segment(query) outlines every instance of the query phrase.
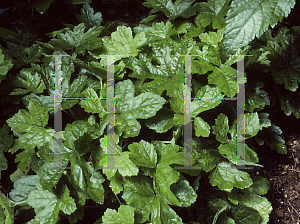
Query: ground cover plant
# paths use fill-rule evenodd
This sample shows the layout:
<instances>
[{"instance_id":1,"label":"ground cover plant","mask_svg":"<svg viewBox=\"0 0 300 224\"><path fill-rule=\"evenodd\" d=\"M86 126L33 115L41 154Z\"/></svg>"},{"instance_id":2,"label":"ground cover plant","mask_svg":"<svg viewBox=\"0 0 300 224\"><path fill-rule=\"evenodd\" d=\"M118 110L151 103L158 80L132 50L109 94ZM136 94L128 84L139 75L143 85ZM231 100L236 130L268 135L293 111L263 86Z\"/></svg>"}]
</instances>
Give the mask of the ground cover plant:
<instances>
[{"instance_id":1,"label":"ground cover plant","mask_svg":"<svg viewBox=\"0 0 300 224\"><path fill-rule=\"evenodd\" d=\"M14 223L14 215L25 211L32 214L25 223L123 223L268 223L272 207L270 202L265 196L271 186L267 179L254 173L259 167L258 146L264 145L277 153L286 154L287 150L279 127L273 124L264 108L277 102L285 115L293 114L298 120L300 108L296 93L299 79L299 26L285 21L295 4L292 0L249 1L233 0L184 1L148 0L142 4L152 10L150 15L135 26L127 26L110 23L103 24L102 12L97 12L86 2L76 16L78 24L65 24L64 29L51 31L48 41L32 39L30 35L5 35L5 45L0 48L0 72L2 105L13 103L10 107L3 106L3 114L7 118L1 128L1 171L6 170L8 162L5 155L13 155L18 168L10 176L13 189L0 195L0 218L3 223ZM124 168L102 169L107 163L107 109L105 100L64 100L61 105L62 115L62 164L65 169L46 169L54 166L54 113L55 65L54 58L45 55L70 55L61 59L62 65L61 94L66 97L107 98L107 55L114 55L115 105L115 166ZM245 58L245 164L247 169L236 169L236 157L237 129L244 121L236 119L236 101L222 101L226 97L235 97L240 88L237 81L237 55L253 55ZM201 169L175 169L185 165L184 138L185 90L185 58L176 55L192 55L192 98L211 98L213 100L192 100L192 165ZM86 217L88 210L93 210L93 217Z\"/></svg>"}]
</instances>

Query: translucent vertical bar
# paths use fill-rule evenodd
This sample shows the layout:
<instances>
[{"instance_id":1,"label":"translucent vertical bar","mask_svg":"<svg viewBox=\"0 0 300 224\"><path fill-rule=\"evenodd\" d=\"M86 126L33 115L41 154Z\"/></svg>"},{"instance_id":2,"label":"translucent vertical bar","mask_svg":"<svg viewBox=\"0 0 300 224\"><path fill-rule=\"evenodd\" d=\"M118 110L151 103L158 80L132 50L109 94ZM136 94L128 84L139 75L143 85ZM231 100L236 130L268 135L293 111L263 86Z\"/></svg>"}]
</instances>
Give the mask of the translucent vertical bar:
<instances>
[{"instance_id":1,"label":"translucent vertical bar","mask_svg":"<svg viewBox=\"0 0 300 224\"><path fill-rule=\"evenodd\" d=\"M62 122L61 101L61 97L62 99L61 90L61 56L59 55L55 55L55 82L54 103L55 107L54 120L54 128L55 132L54 139L54 167L57 168L61 168L62 166Z\"/></svg>"},{"instance_id":2,"label":"translucent vertical bar","mask_svg":"<svg viewBox=\"0 0 300 224\"><path fill-rule=\"evenodd\" d=\"M241 122L238 122L237 133L237 160L236 167L239 169L245 169L245 120L244 113L245 95L244 74L244 55L238 55L237 62L237 83L239 88L239 92L237 94L237 121ZM240 130L244 130L243 134Z\"/></svg>"},{"instance_id":3,"label":"translucent vertical bar","mask_svg":"<svg viewBox=\"0 0 300 224\"><path fill-rule=\"evenodd\" d=\"M107 59L107 123L108 121L107 128L107 155L108 167L110 170L113 166L114 168L115 160L115 146L114 125L114 56L108 54Z\"/></svg>"},{"instance_id":4,"label":"translucent vertical bar","mask_svg":"<svg viewBox=\"0 0 300 224\"><path fill-rule=\"evenodd\" d=\"M192 166L192 124L191 117L192 113L191 96L191 67L191 56L186 54L185 59L185 81L184 102L184 106L185 110L184 117L184 125L185 123L184 130L184 146L185 150L184 157L184 166Z\"/></svg>"},{"instance_id":5,"label":"translucent vertical bar","mask_svg":"<svg viewBox=\"0 0 300 224\"><path fill-rule=\"evenodd\" d=\"M185 78L184 99L184 167L174 167L177 169L202 169L199 167L192 167L192 123L191 119L192 113L192 105L191 98L192 84L191 63L191 56L193 55L185 55Z\"/></svg>"},{"instance_id":6,"label":"translucent vertical bar","mask_svg":"<svg viewBox=\"0 0 300 224\"><path fill-rule=\"evenodd\" d=\"M114 101L114 55L106 55L107 57L107 166L105 167L100 167L103 169L124 169L124 167L115 167L115 138L114 127L115 119L114 112L115 114Z\"/></svg>"}]
</instances>

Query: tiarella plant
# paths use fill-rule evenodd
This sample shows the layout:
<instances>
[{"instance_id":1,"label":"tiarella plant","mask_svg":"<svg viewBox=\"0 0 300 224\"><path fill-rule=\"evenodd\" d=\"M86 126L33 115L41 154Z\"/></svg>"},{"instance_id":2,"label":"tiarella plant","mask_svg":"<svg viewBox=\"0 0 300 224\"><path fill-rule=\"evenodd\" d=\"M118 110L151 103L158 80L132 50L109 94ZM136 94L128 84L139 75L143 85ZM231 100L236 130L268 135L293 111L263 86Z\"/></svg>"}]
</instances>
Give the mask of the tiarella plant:
<instances>
[{"instance_id":1,"label":"tiarella plant","mask_svg":"<svg viewBox=\"0 0 300 224\"><path fill-rule=\"evenodd\" d=\"M15 153L18 168L10 177L14 187L7 195L1 194L0 204L3 209L0 213L1 223L11 224L14 220L14 210L34 208L35 215L28 223L75 223L84 217L87 200L93 200L102 212L96 223L131 223L176 224L183 223L182 211L186 211L190 219L198 223L267 223L272 209L271 203L264 196L269 188L269 182L261 176L255 176L253 171L236 169L237 128L242 120L236 119L236 101L221 101L226 97L234 98L239 90L237 82L237 55L253 55L245 58L245 100L245 167L261 167L255 146L266 144L270 149L285 154L286 150L280 128L271 123L267 113L258 112L278 99L286 116L292 113L299 119L300 104L289 91L297 91L299 78L299 26L287 27L280 21L288 16L296 0L278 1L246 0L211 0L195 3L195 0L178 0L174 2L163 0L148 0L143 4L151 9L151 15L134 28L119 25L116 30L111 30L111 24L102 26L102 16L85 3L80 14L76 16L80 23L52 33L50 42L44 43L38 41L27 48L11 36L0 56L0 80L9 81L13 87L9 94L15 104L24 104L24 108L11 116L0 130L1 146L1 170L7 169L7 160L2 152ZM101 169L106 166L107 136L105 129L107 125L107 112L105 100L68 100L62 102L63 119L62 169L53 169L55 148L53 142L55 132L53 124L54 111L55 67L54 59L45 55L59 54L70 55L62 58L62 95L68 97L107 98L107 55L114 55L115 98L115 165L116 169ZM184 92L185 59L177 55L192 55L192 98L209 98L214 100L196 100L191 101L193 126L192 149L192 165L200 169L175 169L185 164L184 141L183 131L185 124ZM274 86L283 82L285 89L275 92Z\"/></svg>"}]
</instances>

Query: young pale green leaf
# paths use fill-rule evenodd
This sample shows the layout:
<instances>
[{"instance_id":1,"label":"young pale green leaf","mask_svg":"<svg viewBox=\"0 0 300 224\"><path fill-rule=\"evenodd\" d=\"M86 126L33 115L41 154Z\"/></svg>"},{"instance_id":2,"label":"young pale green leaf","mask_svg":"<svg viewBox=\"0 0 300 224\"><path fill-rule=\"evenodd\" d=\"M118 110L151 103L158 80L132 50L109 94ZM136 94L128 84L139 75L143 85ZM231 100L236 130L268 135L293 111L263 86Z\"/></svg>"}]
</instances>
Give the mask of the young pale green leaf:
<instances>
[{"instance_id":1,"label":"young pale green leaf","mask_svg":"<svg viewBox=\"0 0 300 224\"><path fill-rule=\"evenodd\" d=\"M37 146L39 148L45 144L51 141L54 134L54 129L46 129L44 128L48 121L49 117L48 110L45 106L41 105L34 101L30 101L28 107L29 112L23 109L22 109L16 114L11 118L7 120L8 125L12 128L13 131L21 132L24 134L19 136L20 146L26 150L22 153L26 154L27 160L30 156L31 158L30 153L34 153L33 149ZM20 155L17 160L23 161L27 164L26 158L22 159Z\"/></svg>"},{"instance_id":2,"label":"young pale green leaf","mask_svg":"<svg viewBox=\"0 0 300 224\"><path fill-rule=\"evenodd\" d=\"M103 223L112 224L124 224L122 223L130 224L134 224L134 208L128 205L121 205L118 210L118 212L115 212L117 211L111 209L107 209L104 213L104 214L102 218Z\"/></svg>"},{"instance_id":3,"label":"young pale green leaf","mask_svg":"<svg viewBox=\"0 0 300 224\"><path fill-rule=\"evenodd\" d=\"M75 14L75 15L77 19L80 23L84 23L87 28L91 28L95 26L99 27L103 21L101 12L98 12L94 14L94 11L86 1L83 5L83 8L81 8L81 14Z\"/></svg>"},{"instance_id":4,"label":"young pale green leaf","mask_svg":"<svg viewBox=\"0 0 300 224\"><path fill-rule=\"evenodd\" d=\"M46 87L43 81L40 76L37 72L33 73L30 69L23 69L18 75L11 80L13 84L17 87L21 87L22 88L13 89L15 90L9 94L12 95L20 95L30 93L30 92L38 94L43 92Z\"/></svg>"},{"instance_id":5,"label":"young pale green leaf","mask_svg":"<svg viewBox=\"0 0 300 224\"><path fill-rule=\"evenodd\" d=\"M118 170L121 175L125 177L128 176L135 176L138 174L139 170L137 166L133 163L129 157L130 153L131 152L125 151L127 152L122 152L121 155L117 156L114 157L115 161L114 167L123 167L123 169L119 168L113 169L104 169L103 172L108 178L110 178L114 176ZM103 167L107 167L106 161L106 157L104 157L100 162L100 166Z\"/></svg>"},{"instance_id":6,"label":"young pale green leaf","mask_svg":"<svg viewBox=\"0 0 300 224\"><path fill-rule=\"evenodd\" d=\"M35 218L33 222L43 223L48 224L53 224L57 223L60 211L61 211L68 215L72 214L76 209L76 205L75 200L71 197L69 195L70 192L66 185L64 185L63 194L59 197L53 193L47 190L38 189L31 191L30 195L29 195L27 200L28 204L34 208L36 214Z\"/></svg>"},{"instance_id":7,"label":"young pale green leaf","mask_svg":"<svg viewBox=\"0 0 300 224\"><path fill-rule=\"evenodd\" d=\"M218 48L219 44L222 40L224 35L224 29L222 29L215 32L203 33L199 35L199 37L201 40L203 42L214 47L214 48Z\"/></svg>"},{"instance_id":8,"label":"young pale green leaf","mask_svg":"<svg viewBox=\"0 0 300 224\"><path fill-rule=\"evenodd\" d=\"M145 36L145 33L142 32L138 34L133 38L132 33L132 31L130 27L122 26L118 26L117 30L111 34L111 39L104 39L105 41L104 46L107 50L109 55L110 54L117 54L121 56L122 58L131 56L133 57L137 56L140 50L137 50L146 43L147 39Z\"/></svg>"},{"instance_id":9,"label":"young pale green leaf","mask_svg":"<svg viewBox=\"0 0 300 224\"><path fill-rule=\"evenodd\" d=\"M196 0L176 0L174 4L171 0L147 0L147 1L143 3L143 5L149 8L153 8L151 11L151 13L159 12L160 11L164 13L169 19L170 21L173 20L178 17L188 18L195 15L196 13L200 8L200 7L199 3L194 3L196 4L192 5L195 1Z\"/></svg>"},{"instance_id":10,"label":"young pale green leaf","mask_svg":"<svg viewBox=\"0 0 300 224\"><path fill-rule=\"evenodd\" d=\"M207 137L209 136L211 127L210 127L208 123L204 121L201 117L195 117L194 122L195 135L198 137L200 136Z\"/></svg>"},{"instance_id":11,"label":"young pale green leaf","mask_svg":"<svg viewBox=\"0 0 300 224\"><path fill-rule=\"evenodd\" d=\"M176 56L176 54L185 55L189 54L194 51L195 42L190 39L185 40L183 39L180 43L176 43L176 41L168 40L170 41L165 40L154 42L150 44L153 50L150 62L148 54L139 54L139 59L135 58L129 60L134 72L128 76L135 78L140 79L146 78L153 79L153 81L145 83L141 86L142 92L151 92L156 94L161 95L164 90L167 90L167 95L172 96L173 92L178 89L181 84L184 83L184 57Z\"/></svg>"},{"instance_id":12,"label":"young pale green leaf","mask_svg":"<svg viewBox=\"0 0 300 224\"><path fill-rule=\"evenodd\" d=\"M220 189L229 192L231 192L234 186L235 187L241 189L247 188L248 187L253 184L252 180L247 172L242 171L238 170L235 166L230 163L226 162L222 162L217 165L217 167L210 173L209 178L209 182L210 182L212 186L216 186Z\"/></svg>"},{"instance_id":13,"label":"young pale green leaf","mask_svg":"<svg viewBox=\"0 0 300 224\"><path fill-rule=\"evenodd\" d=\"M9 194L9 197L15 202L19 202L25 200L28 196L32 190L36 189L36 183L40 178L39 179L38 175L26 175L28 176L23 176L15 181L14 183L14 187Z\"/></svg>"},{"instance_id":14,"label":"young pale green leaf","mask_svg":"<svg viewBox=\"0 0 300 224\"><path fill-rule=\"evenodd\" d=\"M231 3L231 7L227 15L226 19L225 38L224 45L227 49L227 53L230 54L235 53L236 50L245 46L255 38L255 36L259 38L271 25L272 29L279 21L282 21L283 17L287 17L295 4L295 0L288 0L283 3L283 2L276 0L265 1L263 0L247 0L243 1L237 0L233 0Z\"/></svg>"},{"instance_id":15,"label":"young pale green leaf","mask_svg":"<svg viewBox=\"0 0 300 224\"><path fill-rule=\"evenodd\" d=\"M0 222L1 220L3 224L13 224L14 222L14 205L12 201L7 198L4 194L0 193L0 205L2 208L0 212Z\"/></svg>"},{"instance_id":16,"label":"young pale green leaf","mask_svg":"<svg viewBox=\"0 0 300 224\"><path fill-rule=\"evenodd\" d=\"M125 131L125 138L129 136L132 137L137 136L141 127L139 123L136 119L145 119L155 116L156 112L160 110L167 100L155 94L149 92L140 94L134 98L134 86L131 80L126 80L121 82L117 83L115 93L115 105L116 109L115 113L117 114L116 119L116 128L119 129L117 134L120 136Z\"/></svg>"},{"instance_id":17,"label":"young pale green leaf","mask_svg":"<svg viewBox=\"0 0 300 224\"><path fill-rule=\"evenodd\" d=\"M147 37L147 41L148 43L158 41L164 39L168 39L173 35L177 33L176 29L174 28L170 21L165 22L167 23L162 22L153 24L153 26L151 27L141 24L140 25L133 28L134 32L136 33L140 33L144 32Z\"/></svg>"}]
</instances>

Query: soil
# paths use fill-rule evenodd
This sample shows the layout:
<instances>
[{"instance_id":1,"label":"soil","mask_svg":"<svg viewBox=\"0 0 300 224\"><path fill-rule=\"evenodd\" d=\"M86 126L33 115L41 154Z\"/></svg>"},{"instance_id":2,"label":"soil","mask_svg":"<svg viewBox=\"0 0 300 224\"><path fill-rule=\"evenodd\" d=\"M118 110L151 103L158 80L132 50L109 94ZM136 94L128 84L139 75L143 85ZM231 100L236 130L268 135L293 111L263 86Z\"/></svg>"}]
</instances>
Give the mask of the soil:
<instances>
[{"instance_id":1,"label":"soil","mask_svg":"<svg viewBox=\"0 0 300 224\"><path fill-rule=\"evenodd\" d=\"M286 143L287 151L286 155L279 154L276 152L268 152L268 156L260 157L260 163L265 168L256 173L256 175L260 175L268 179L270 183L270 190L266 196L271 203L273 208L272 212L270 214L270 218L269 223L282 224L299 224L300 222L300 150L300 134L292 133L294 134L282 136Z\"/></svg>"}]
</instances>

